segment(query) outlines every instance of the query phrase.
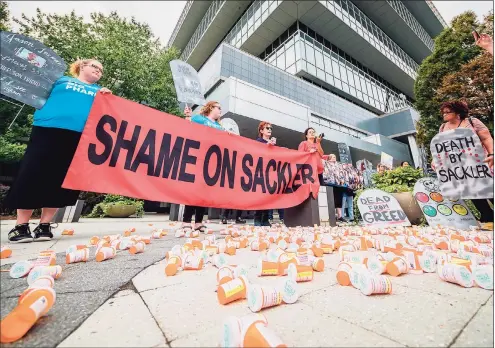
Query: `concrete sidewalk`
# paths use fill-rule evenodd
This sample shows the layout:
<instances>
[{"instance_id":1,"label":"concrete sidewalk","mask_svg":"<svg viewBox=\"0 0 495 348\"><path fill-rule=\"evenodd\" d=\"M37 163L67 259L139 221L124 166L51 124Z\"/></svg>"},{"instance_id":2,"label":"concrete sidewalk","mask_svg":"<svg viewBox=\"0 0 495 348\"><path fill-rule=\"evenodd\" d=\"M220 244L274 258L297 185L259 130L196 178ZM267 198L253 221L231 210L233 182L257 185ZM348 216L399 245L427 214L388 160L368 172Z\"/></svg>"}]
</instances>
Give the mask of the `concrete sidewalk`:
<instances>
[{"instance_id":1,"label":"concrete sidewalk","mask_svg":"<svg viewBox=\"0 0 495 348\"><path fill-rule=\"evenodd\" d=\"M57 302L47 316L41 319L24 338L15 343L1 346L78 347L108 346L131 347L187 347L196 346L215 347L219 345L223 320L230 315L239 316L250 313L245 300L223 306L219 304L216 295L216 269L210 265L201 271L183 271L172 277L165 277L165 252L176 244L183 244L185 240L168 236L160 240L154 240L143 254L133 255L121 251L114 259L98 263L93 260L84 264L66 265L62 254L57 261L63 266L62 277L55 282ZM391 277L394 292L389 295L365 296L352 287L343 287L336 284L335 276L338 263L338 254L325 255L325 272L316 273L313 281L299 284L300 298L295 304L279 306L261 311L268 318L268 325L289 346L418 346L493 347L493 292L477 288L466 289L440 280L436 274L406 275L397 278ZM127 228L134 227L142 234L149 228L148 223L154 223L156 227L164 228L170 225L164 216L147 215L142 219L83 219L80 223L60 225L55 241L14 246L14 256L2 263L35 257L40 250L51 248L62 253L69 244L87 243L91 236L120 233ZM27 287L26 279L11 279L7 272L1 272L1 312L2 318L15 306L19 293ZM250 268L249 280L255 283L274 285L281 280L277 277L256 277L255 265L259 253L241 248L231 259L232 264L244 264ZM62 229L69 226L75 229L74 237L60 236ZM2 220L1 241L5 243L8 230ZM221 225L210 224L217 231Z\"/></svg>"}]
</instances>

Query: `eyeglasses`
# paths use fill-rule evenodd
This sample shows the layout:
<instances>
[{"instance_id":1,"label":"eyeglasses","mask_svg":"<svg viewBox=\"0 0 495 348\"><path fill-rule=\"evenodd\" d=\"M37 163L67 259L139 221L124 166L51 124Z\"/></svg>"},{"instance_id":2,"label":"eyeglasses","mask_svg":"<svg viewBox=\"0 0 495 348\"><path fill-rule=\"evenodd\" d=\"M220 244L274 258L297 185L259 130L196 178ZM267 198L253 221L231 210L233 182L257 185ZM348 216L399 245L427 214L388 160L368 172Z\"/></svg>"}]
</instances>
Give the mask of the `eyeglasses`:
<instances>
[{"instance_id":1,"label":"eyeglasses","mask_svg":"<svg viewBox=\"0 0 495 348\"><path fill-rule=\"evenodd\" d=\"M272 127L265 127L265 129L270 130L272 130Z\"/></svg>"},{"instance_id":2,"label":"eyeglasses","mask_svg":"<svg viewBox=\"0 0 495 348\"><path fill-rule=\"evenodd\" d=\"M94 64L85 64L88 65L93 68L100 72L102 75L103 73L103 69L98 66Z\"/></svg>"}]
</instances>

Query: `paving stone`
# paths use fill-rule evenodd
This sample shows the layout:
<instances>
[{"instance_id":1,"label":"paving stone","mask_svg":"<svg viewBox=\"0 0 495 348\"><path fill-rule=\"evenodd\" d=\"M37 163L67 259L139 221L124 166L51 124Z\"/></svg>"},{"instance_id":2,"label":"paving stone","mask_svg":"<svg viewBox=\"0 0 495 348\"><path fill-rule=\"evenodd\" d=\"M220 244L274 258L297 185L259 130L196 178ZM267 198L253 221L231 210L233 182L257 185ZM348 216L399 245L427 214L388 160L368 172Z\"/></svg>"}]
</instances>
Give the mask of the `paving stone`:
<instances>
[{"instance_id":1,"label":"paving stone","mask_svg":"<svg viewBox=\"0 0 495 348\"><path fill-rule=\"evenodd\" d=\"M396 347L401 345L387 338L363 328L327 314L326 310L320 310L312 308L301 302L296 302L295 304L289 305L283 305L261 311L261 313L265 315L268 321L268 327L274 331L281 339L284 343L291 347Z\"/></svg>"},{"instance_id":2,"label":"paving stone","mask_svg":"<svg viewBox=\"0 0 495 348\"><path fill-rule=\"evenodd\" d=\"M447 346L460 331L478 308L474 306L467 305L466 301L417 290L396 285L393 281L393 293L388 295L365 296L358 290L351 287L336 286L313 292L302 297L300 301L317 310L324 308L326 313L353 323L405 345L412 346Z\"/></svg>"},{"instance_id":3,"label":"paving stone","mask_svg":"<svg viewBox=\"0 0 495 348\"><path fill-rule=\"evenodd\" d=\"M441 280L436 273L425 273L421 274L407 274L396 277L390 277L394 284L420 290L428 293L432 293L456 299L460 301L465 300L476 306L479 306L487 301L493 292L478 287L464 288L459 285Z\"/></svg>"},{"instance_id":4,"label":"paving stone","mask_svg":"<svg viewBox=\"0 0 495 348\"><path fill-rule=\"evenodd\" d=\"M140 294L129 294L128 293L123 296L115 295L117 296L108 300L89 317L86 319L82 325L62 342L58 347L150 347L166 343L165 338L139 295Z\"/></svg>"},{"instance_id":5,"label":"paving stone","mask_svg":"<svg viewBox=\"0 0 495 348\"><path fill-rule=\"evenodd\" d=\"M464 329L452 346L453 347L494 347L494 337L493 333L494 323L494 311L493 292L491 297L485 305L483 305L479 311Z\"/></svg>"},{"instance_id":6,"label":"paving stone","mask_svg":"<svg viewBox=\"0 0 495 348\"><path fill-rule=\"evenodd\" d=\"M211 272L210 276L204 276L196 281L190 281L152 290L141 292L141 296L164 332L166 337L170 341L203 331L211 324L220 322L229 315L241 315L249 313L246 300L240 300L230 304L223 306L218 303L216 292L214 291L216 282L214 275L215 273Z\"/></svg>"}]
</instances>

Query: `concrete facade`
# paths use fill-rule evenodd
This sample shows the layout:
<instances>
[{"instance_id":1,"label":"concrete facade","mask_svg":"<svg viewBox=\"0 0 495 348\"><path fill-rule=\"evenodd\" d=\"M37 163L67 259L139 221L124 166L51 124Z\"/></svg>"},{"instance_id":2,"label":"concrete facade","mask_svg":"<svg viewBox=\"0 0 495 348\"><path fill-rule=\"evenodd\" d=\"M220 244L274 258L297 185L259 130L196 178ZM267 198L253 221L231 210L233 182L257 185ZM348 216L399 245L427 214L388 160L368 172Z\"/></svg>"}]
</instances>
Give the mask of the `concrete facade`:
<instances>
[{"instance_id":1,"label":"concrete facade","mask_svg":"<svg viewBox=\"0 0 495 348\"><path fill-rule=\"evenodd\" d=\"M169 43L182 50L181 59L189 63L198 70L207 100L215 100L221 103L224 117L232 118L238 123L242 136L255 138L258 121L270 121L275 127L274 135L281 146L295 148L302 139L301 133L309 126L325 133L324 149L326 153L336 152L338 143L343 142L349 145L354 161L365 158L377 164L382 151L394 156L394 165L404 160L419 166L420 158L415 140L417 113L412 107L414 100L413 87L419 65L433 50L435 37L446 26L431 2L421 1L414 2L389 0L377 1L346 0L320 1L267 0L245 1L210 1L188 1Z\"/></svg>"}]
</instances>

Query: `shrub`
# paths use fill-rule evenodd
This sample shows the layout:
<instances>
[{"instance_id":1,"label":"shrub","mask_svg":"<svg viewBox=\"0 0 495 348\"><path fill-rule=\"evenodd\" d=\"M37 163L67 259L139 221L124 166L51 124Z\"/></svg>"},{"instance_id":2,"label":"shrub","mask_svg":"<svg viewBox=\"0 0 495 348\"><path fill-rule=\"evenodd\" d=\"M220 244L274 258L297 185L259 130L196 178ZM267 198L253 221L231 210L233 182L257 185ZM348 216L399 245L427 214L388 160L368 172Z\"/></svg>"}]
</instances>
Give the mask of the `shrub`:
<instances>
[{"instance_id":1,"label":"shrub","mask_svg":"<svg viewBox=\"0 0 495 348\"><path fill-rule=\"evenodd\" d=\"M91 213L87 217L103 217L108 216L108 208L112 205L132 205L136 207L136 216L141 217L144 213L144 201L122 196L118 195L109 194L104 197L102 202L95 205Z\"/></svg>"}]
</instances>

